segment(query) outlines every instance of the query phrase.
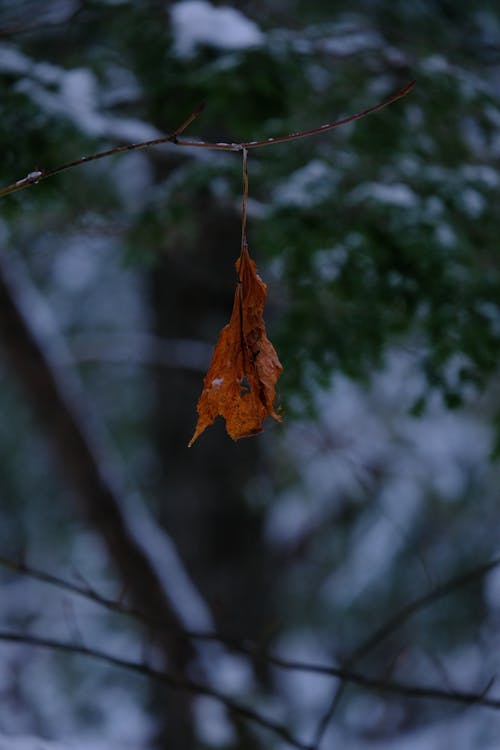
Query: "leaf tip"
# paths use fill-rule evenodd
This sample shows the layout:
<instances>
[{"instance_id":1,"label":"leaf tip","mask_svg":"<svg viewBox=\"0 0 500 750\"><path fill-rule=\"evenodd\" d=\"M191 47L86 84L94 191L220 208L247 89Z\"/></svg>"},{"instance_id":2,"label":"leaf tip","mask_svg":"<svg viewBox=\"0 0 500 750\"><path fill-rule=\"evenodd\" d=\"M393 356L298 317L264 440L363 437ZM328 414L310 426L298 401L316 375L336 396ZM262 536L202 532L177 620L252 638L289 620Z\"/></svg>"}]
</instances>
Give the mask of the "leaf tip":
<instances>
[{"instance_id":1,"label":"leaf tip","mask_svg":"<svg viewBox=\"0 0 500 750\"><path fill-rule=\"evenodd\" d=\"M191 448L201 433L197 426L193 435L187 445L188 448Z\"/></svg>"}]
</instances>

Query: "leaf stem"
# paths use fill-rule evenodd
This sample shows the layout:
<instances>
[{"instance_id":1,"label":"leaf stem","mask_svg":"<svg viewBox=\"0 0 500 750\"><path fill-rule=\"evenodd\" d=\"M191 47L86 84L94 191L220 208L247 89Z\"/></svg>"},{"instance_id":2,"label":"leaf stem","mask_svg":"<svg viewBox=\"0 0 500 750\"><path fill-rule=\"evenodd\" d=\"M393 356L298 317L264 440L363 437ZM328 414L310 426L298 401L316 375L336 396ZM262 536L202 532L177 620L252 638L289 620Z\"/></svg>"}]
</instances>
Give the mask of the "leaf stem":
<instances>
[{"instance_id":1,"label":"leaf stem","mask_svg":"<svg viewBox=\"0 0 500 750\"><path fill-rule=\"evenodd\" d=\"M249 188L248 181L248 152L244 146L242 149L242 176L243 180L242 203L241 244L241 255L247 247L246 231L247 219L247 214L248 192Z\"/></svg>"}]
</instances>

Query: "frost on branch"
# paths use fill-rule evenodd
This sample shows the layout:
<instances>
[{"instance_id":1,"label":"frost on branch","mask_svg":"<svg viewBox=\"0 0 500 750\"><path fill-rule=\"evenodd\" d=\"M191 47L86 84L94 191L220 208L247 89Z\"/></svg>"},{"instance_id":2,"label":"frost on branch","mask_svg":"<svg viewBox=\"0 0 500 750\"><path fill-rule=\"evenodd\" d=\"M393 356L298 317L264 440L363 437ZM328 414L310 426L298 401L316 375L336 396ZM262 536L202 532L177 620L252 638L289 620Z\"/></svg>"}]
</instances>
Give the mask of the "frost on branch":
<instances>
[{"instance_id":1,"label":"frost on branch","mask_svg":"<svg viewBox=\"0 0 500 750\"><path fill-rule=\"evenodd\" d=\"M195 432L189 444L191 446L203 431L220 415L225 418L227 432L233 440L259 433L267 416L280 421L280 416L274 408L276 383L283 369L273 346L267 337L263 317L267 286L258 275L255 264L251 258L246 243L236 264L238 280L230 322L221 331L209 369L204 379L204 387L197 406L198 420Z\"/></svg>"}]
</instances>

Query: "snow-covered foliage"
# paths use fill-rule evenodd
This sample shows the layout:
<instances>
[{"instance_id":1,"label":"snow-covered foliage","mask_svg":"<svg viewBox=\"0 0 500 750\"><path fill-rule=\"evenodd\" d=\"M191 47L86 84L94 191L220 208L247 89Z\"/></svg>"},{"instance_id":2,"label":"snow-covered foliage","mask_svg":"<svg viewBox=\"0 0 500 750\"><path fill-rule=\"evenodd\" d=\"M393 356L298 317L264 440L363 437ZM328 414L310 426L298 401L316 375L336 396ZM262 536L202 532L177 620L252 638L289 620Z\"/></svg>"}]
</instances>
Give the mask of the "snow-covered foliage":
<instances>
[{"instance_id":1,"label":"snow-covered foliage","mask_svg":"<svg viewBox=\"0 0 500 750\"><path fill-rule=\"evenodd\" d=\"M241 50L262 45L264 37L256 23L245 16L241 11L229 6L217 6L207 0L183 0L172 5L171 12L172 24L175 37L174 51L181 57L189 57L196 53L198 45L206 45L225 50Z\"/></svg>"}]
</instances>

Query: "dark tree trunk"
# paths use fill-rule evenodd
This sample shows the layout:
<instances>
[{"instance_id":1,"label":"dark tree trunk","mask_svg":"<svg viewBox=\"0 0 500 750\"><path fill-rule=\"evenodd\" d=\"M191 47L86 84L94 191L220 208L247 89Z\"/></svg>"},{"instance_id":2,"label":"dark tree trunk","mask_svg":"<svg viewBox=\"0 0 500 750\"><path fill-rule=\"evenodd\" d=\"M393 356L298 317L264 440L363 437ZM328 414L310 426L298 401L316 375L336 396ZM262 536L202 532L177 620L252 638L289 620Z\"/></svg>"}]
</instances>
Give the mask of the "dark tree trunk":
<instances>
[{"instance_id":1,"label":"dark tree trunk","mask_svg":"<svg viewBox=\"0 0 500 750\"><path fill-rule=\"evenodd\" d=\"M182 370L156 369L156 401L153 413L153 428L162 474L159 490L160 506L158 514L178 546L179 552L200 591L211 607L218 630L236 637L258 639L263 636L270 623L270 576L262 534L261 516L258 509L247 502L245 495L249 481L259 470L259 437L234 442L225 434L223 420L219 420L203 434L192 448L186 447L196 424L196 404L202 388L204 373ZM163 338L182 337L207 341L215 345L221 327L228 322L232 307L236 277L234 266L240 247L240 229L238 213L232 208L222 207L205 197L200 201L195 212L196 222L190 242L167 238L164 257L151 276L151 286L155 333ZM244 746L241 735L239 748Z\"/></svg>"}]
</instances>

